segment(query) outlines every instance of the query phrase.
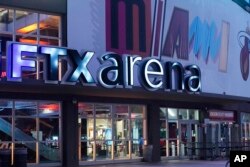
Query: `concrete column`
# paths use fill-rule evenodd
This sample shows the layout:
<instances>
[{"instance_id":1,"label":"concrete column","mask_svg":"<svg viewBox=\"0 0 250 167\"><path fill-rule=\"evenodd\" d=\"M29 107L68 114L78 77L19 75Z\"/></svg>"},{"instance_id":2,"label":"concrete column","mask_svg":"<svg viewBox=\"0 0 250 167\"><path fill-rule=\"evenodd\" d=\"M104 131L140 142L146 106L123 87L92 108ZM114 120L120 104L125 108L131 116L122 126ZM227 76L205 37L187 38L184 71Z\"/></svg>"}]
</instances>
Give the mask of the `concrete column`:
<instances>
[{"instance_id":1,"label":"concrete column","mask_svg":"<svg viewBox=\"0 0 250 167\"><path fill-rule=\"evenodd\" d=\"M78 117L77 102L73 100L67 100L62 102L62 166L65 167L77 167L79 166L78 155Z\"/></svg>"},{"instance_id":2,"label":"concrete column","mask_svg":"<svg viewBox=\"0 0 250 167\"><path fill-rule=\"evenodd\" d=\"M149 145L153 145L152 160L152 162L157 162L161 161L161 157L160 152L161 154L160 145L160 110L159 106L154 104L151 104L147 105L147 113L148 131L148 143Z\"/></svg>"}]
</instances>

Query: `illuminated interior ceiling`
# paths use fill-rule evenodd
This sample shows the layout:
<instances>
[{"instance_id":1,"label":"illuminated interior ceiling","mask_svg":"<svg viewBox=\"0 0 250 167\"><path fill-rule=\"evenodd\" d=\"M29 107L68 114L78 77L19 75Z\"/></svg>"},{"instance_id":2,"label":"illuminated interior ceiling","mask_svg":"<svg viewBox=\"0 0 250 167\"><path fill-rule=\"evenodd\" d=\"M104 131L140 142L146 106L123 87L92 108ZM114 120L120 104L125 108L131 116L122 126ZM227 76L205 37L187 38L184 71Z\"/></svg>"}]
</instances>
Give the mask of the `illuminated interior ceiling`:
<instances>
[{"instance_id":1,"label":"illuminated interior ceiling","mask_svg":"<svg viewBox=\"0 0 250 167\"><path fill-rule=\"evenodd\" d=\"M37 41L36 36L38 35L37 30L38 29L39 29L39 33L40 35L45 37L46 38L40 38L39 44L44 45L49 45L47 44L53 45L57 45L58 40L47 39L46 37L58 37L59 30L60 18L59 16L55 16L43 14L40 14L40 20L38 25L37 18L37 13L31 13L26 11L22 11L16 10L16 26L20 25L20 27L16 27L16 31L19 36L17 37L17 41L26 43L37 44ZM12 24L14 17L14 10L12 9L0 8L0 23L7 24Z\"/></svg>"},{"instance_id":2,"label":"illuminated interior ceiling","mask_svg":"<svg viewBox=\"0 0 250 167\"><path fill-rule=\"evenodd\" d=\"M11 23L13 21L14 13L13 14L14 10L12 9L0 8L0 22L9 23ZM28 12L24 11L16 11L16 18L18 19L25 16L29 14Z\"/></svg>"},{"instance_id":3,"label":"illuminated interior ceiling","mask_svg":"<svg viewBox=\"0 0 250 167\"><path fill-rule=\"evenodd\" d=\"M39 26L40 32L42 35L44 30L49 31L58 30L59 20L60 19L56 16L50 16L48 17L44 20L40 21ZM20 33L25 34L30 33L34 31L38 28L38 26L37 22L34 22L34 23L18 29L17 32Z\"/></svg>"},{"instance_id":4,"label":"illuminated interior ceiling","mask_svg":"<svg viewBox=\"0 0 250 167\"><path fill-rule=\"evenodd\" d=\"M41 18L43 19L39 22L39 24L36 21L38 20L33 21L31 24L27 25L24 27L20 27L16 32L24 35L18 40L21 42L27 43L36 44L37 42L36 38L29 36L32 35L36 35L37 33L37 29L39 28L39 34L42 36L58 37L58 33L59 27L58 29L59 21L59 17L57 16L52 16L44 15L46 16ZM48 40L45 38L40 38L39 44L42 45L58 45L52 41L54 40ZM39 25L39 27L37 26Z\"/></svg>"},{"instance_id":5,"label":"illuminated interior ceiling","mask_svg":"<svg viewBox=\"0 0 250 167\"><path fill-rule=\"evenodd\" d=\"M59 104L55 103L41 103L39 106L39 110L40 110L39 114L40 116L44 114L47 115L58 115L58 113L60 109ZM37 107L36 103L23 102L19 101L20 102L15 103L15 109L18 109L20 113L22 111L20 110L25 110L26 113L33 113L37 108ZM11 109L13 108L13 104L12 101L0 101L0 112L2 112L6 109L12 110ZM32 114L27 114L30 115Z\"/></svg>"},{"instance_id":6,"label":"illuminated interior ceiling","mask_svg":"<svg viewBox=\"0 0 250 167\"><path fill-rule=\"evenodd\" d=\"M17 30L18 33L26 34L34 31L38 28L38 24L36 23L29 25L24 27ZM43 23L40 23L39 26L40 29L42 29L46 27L47 26Z\"/></svg>"},{"instance_id":7,"label":"illuminated interior ceiling","mask_svg":"<svg viewBox=\"0 0 250 167\"><path fill-rule=\"evenodd\" d=\"M40 30L47 29L47 30L52 29L54 29L58 30L59 21L59 17L57 16L50 16L45 15L44 19L40 21L40 25L39 26ZM13 15L13 10L4 8L0 8L0 22L9 23L10 23L13 21L14 13ZM33 20L35 21L31 24L24 27L20 27L17 31L20 31L20 33L30 33L33 29L33 31L37 29L37 20ZM26 16L34 14L35 13L30 13L26 11L20 11L16 10L16 20L18 21L22 21L21 19L26 17Z\"/></svg>"}]
</instances>

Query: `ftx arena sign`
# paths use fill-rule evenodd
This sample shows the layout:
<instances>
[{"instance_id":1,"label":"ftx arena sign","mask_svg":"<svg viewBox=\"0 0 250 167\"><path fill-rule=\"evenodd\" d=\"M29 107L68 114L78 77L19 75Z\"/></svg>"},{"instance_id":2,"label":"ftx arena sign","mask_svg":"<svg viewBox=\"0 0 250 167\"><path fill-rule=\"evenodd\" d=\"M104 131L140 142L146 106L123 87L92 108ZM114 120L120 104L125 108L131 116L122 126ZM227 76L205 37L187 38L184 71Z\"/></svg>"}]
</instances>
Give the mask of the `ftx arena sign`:
<instances>
[{"instance_id":1,"label":"ftx arena sign","mask_svg":"<svg viewBox=\"0 0 250 167\"><path fill-rule=\"evenodd\" d=\"M98 68L97 74L92 74L89 69L90 60L95 56L94 52L88 51L81 55L77 50L65 48L48 46L43 46L31 45L20 43L8 43L7 64L7 81L22 82L22 72L28 71L37 72L37 64L38 60L42 60L43 64L43 79L45 83L56 84L73 85L80 83L83 85L100 85L106 88L114 88L118 87L131 88L135 87L135 77L138 77L139 85L151 91L160 89L169 91L172 90L192 92L201 92L201 73L199 67L196 65L189 65L184 67L180 62L160 61L159 59L150 57L144 59L140 56L135 56L121 55L114 53L107 53L99 57L100 65L94 68ZM66 72L59 78L59 60L66 60L67 65Z\"/></svg>"}]
</instances>

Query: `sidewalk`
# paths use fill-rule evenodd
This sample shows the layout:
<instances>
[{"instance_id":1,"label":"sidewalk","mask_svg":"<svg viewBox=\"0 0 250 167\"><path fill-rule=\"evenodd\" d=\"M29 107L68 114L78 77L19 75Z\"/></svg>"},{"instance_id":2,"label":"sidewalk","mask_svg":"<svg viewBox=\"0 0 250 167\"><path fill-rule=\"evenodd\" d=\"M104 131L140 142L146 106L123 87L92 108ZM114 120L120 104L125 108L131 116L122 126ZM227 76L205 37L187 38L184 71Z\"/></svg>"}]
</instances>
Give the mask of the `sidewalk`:
<instances>
[{"instance_id":1,"label":"sidewalk","mask_svg":"<svg viewBox=\"0 0 250 167\"><path fill-rule=\"evenodd\" d=\"M97 165L93 165L96 167L142 167L146 166L157 167L225 167L225 165L227 161L225 160L217 160L213 161L207 160L168 160L157 163L151 163L141 162L133 163L115 164Z\"/></svg>"}]
</instances>

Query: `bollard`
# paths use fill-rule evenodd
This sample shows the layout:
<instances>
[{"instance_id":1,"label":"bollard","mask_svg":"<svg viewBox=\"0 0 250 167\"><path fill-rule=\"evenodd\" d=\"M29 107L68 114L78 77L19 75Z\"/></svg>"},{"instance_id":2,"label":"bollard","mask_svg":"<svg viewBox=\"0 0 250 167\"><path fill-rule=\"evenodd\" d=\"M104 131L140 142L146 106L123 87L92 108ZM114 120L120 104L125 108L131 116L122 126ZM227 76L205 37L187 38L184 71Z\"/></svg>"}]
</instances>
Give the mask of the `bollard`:
<instances>
[{"instance_id":1,"label":"bollard","mask_svg":"<svg viewBox=\"0 0 250 167\"><path fill-rule=\"evenodd\" d=\"M148 162L152 162L152 156L153 146L151 145L145 145L143 149L143 161Z\"/></svg>"}]
</instances>

